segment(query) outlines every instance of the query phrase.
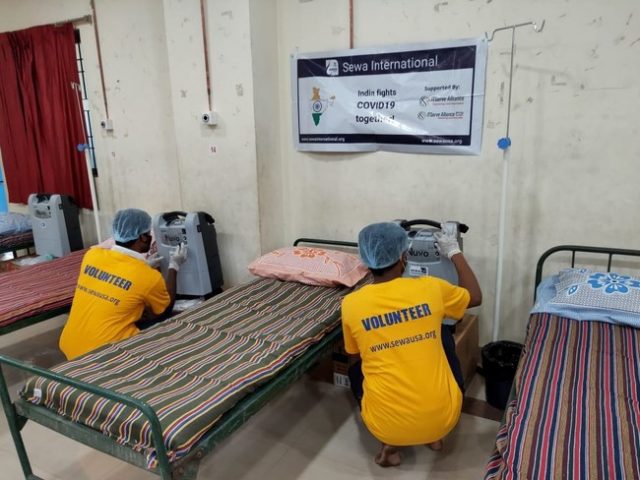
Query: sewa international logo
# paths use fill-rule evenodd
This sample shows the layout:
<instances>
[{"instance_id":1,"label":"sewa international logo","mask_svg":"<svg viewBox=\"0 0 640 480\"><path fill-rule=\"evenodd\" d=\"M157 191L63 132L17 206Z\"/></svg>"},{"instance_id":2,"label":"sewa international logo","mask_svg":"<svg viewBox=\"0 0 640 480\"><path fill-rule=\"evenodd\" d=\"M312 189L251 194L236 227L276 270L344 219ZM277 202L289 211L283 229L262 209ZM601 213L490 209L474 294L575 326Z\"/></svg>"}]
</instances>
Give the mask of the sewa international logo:
<instances>
[{"instance_id":1,"label":"sewa international logo","mask_svg":"<svg viewBox=\"0 0 640 480\"><path fill-rule=\"evenodd\" d=\"M339 65L337 60L335 59L327 59L325 63L326 69L326 74L329 76L338 76L339 72Z\"/></svg>"},{"instance_id":2,"label":"sewa international logo","mask_svg":"<svg viewBox=\"0 0 640 480\"><path fill-rule=\"evenodd\" d=\"M311 113L313 121L315 126L318 126L322 115L327 109L330 106L332 106L336 96L332 96L328 98L321 97L321 87L312 87L311 108Z\"/></svg>"}]
</instances>

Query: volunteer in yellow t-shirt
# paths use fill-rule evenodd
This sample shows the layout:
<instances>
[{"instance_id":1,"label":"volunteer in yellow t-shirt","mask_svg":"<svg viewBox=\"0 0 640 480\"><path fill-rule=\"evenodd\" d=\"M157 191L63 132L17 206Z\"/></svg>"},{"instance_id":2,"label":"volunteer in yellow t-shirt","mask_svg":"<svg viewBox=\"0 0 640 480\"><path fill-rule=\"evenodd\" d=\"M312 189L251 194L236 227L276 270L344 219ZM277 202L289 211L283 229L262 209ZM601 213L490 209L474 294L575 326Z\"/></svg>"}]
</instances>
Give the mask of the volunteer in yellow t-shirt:
<instances>
[{"instance_id":1,"label":"volunteer in yellow t-shirt","mask_svg":"<svg viewBox=\"0 0 640 480\"><path fill-rule=\"evenodd\" d=\"M60 338L60 348L69 360L104 345L128 338L138 333L143 326L140 322L144 312L146 324L171 312L175 298L177 270L186 259L186 247L182 245L170 254L167 284L159 271L151 266L159 264L157 256L146 259L144 254L149 251L151 243L151 217L145 212L136 208L117 211L113 223L113 236L116 243L111 249L96 247L90 249L84 256L69 317Z\"/></svg>"},{"instance_id":2,"label":"volunteer in yellow t-shirt","mask_svg":"<svg viewBox=\"0 0 640 480\"><path fill-rule=\"evenodd\" d=\"M360 232L358 241L361 258L373 274L373 284L365 286L345 297L342 304L342 322L346 352L361 357L351 368L349 374L356 399L360 402L362 418L370 432L383 444L374 461L382 466L397 466L401 461L399 446L426 444L436 451L442 449L442 440L455 426L460 416L462 401L462 379L452 336L441 324L444 317L461 319L467 307L480 305L482 294L476 278L461 252L455 236L442 232L436 233L438 251L452 260L457 270L460 287L435 277L403 278L407 245L407 232L397 224L388 222L369 225Z\"/></svg>"}]
</instances>

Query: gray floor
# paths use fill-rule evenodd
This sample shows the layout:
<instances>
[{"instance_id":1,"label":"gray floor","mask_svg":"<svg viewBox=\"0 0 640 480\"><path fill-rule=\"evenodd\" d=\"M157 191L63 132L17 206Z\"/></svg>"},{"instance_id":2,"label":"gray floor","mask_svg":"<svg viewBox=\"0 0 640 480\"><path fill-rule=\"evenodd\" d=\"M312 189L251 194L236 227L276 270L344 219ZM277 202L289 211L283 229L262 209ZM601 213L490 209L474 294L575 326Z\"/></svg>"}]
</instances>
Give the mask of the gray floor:
<instances>
[{"instance_id":1,"label":"gray floor","mask_svg":"<svg viewBox=\"0 0 640 480\"><path fill-rule=\"evenodd\" d=\"M294 385L284 394L268 405L203 461L198 479L250 479L271 480L302 479L413 479L479 479L483 477L484 466L491 451L498 426L497 422L465 414L452 434L446 438L444 451L435 453L424 447L404 448L404 461L401 466L389 469L378 467L372 460L379 446L362 425L348 390L307 376ZM159 478L149 473L83 446L54 432L29 422L22 431L35 474L46 480L137 480ZM0 337L0 352L44 366L54 365L62 358L57 348L57 341L64 319L62 317ZM4 480L23 479L20 467L3 415L0 424L0 477ZM466 395L483 399L483 384L477 374ZM13 372L9 380L15 393L22 379Z\"/></svg>"}]
</instances>

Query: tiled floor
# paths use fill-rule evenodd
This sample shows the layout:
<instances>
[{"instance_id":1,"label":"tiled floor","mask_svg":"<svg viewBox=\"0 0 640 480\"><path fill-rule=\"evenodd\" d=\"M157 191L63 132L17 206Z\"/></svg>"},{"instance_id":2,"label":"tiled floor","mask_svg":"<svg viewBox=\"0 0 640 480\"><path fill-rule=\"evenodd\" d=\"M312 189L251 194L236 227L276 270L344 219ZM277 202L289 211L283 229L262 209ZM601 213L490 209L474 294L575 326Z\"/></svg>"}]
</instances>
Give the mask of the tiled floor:
<instances>
[{"instance_id":1,"label":"tiled floor","mask_svg":"<svg viewBox=\"0 0 640 480\"><path fill-rule=\"evenodd\" d=\"M463 413L460 423L446 440L444 451L436 453L424 447L406 448L404 462L398 468L382 469L372 461L379 446L362 424L348 390L307 377L293 385L289 390L266 407L202 461L198 479L258 479L263 480L312 479L418 479L422 480L453 479L482 479L485 462L491 452L498 422ZM159 478L149 473L83 446L29 421L23 431L34 473L46 480L138 480ZM61 358L57 348L57 339L64 319L60 318L0 338L0 352L46 366L54 364ZM0 477L4 480L19 480L23 478L15 450L3 415L0 424ZM482 379L477 375L467 391L468 396L484 398ZM14 392L22 379L14 374L9 380Z\"/></svg>"}]
</instances>

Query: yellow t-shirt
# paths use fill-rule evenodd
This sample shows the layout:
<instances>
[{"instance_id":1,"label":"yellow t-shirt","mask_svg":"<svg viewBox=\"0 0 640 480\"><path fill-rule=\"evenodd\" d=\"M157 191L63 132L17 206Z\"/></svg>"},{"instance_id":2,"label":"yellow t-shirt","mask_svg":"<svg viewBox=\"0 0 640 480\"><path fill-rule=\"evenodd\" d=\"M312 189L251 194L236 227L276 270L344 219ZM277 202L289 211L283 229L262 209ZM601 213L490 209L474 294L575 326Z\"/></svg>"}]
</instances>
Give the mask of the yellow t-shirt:
<instances>
[{"instance_id":1,"label":"yellow t-shirt","mask_svg":"<svg viewBox=\"0 0 640 480\"><path fill-rule=\"evenodd\" d=\"M427 276L418 278L399 278L386 282L365 286L345 297L342 304L342 320L345 348L348 353L361 355L364 380L363 386L362 417L370 432L383 443L398 446L425 444L439 440L452 430L459 418L462 404L462 395L449 366L441 341L441 324L444 317L458 319L463 316L470 299L469 291L437 278Z\"/></svg>"},{"instance_id":2,"label":"yellow t-shirt","mask_svg":"<svg viewBox=\"0 0 640 480\"><path fill-rule=\"evenodd\" d=\"M69 317L61 335L59 344L61 349L69 360L106 344L131 337L140 331L134 323L139 321L146 305L156 314L162 313L170 303L170 297L163 278L159 271L152 268L142 260L118 251L95 247L87 252L84 257Z\"/></svg>"}]
</instances>

